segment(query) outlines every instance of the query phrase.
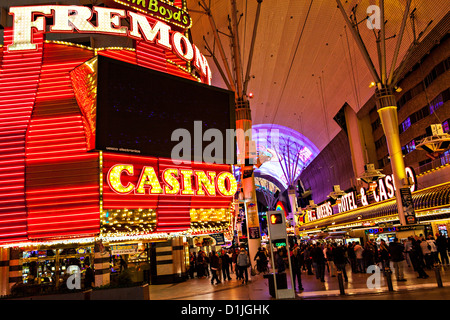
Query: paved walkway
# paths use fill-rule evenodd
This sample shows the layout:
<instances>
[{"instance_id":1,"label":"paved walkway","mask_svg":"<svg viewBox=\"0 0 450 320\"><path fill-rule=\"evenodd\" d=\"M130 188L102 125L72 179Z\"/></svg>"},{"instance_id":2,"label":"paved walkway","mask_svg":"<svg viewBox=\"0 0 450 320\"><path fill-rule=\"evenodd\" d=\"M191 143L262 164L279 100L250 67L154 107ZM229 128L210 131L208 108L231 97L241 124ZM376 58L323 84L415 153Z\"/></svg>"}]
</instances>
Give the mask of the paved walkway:
<instances>
[{"instance_id":1,"label":"paved walkway","mask_svg":"<svg viewBox=\"0 0 450 320\"><path fill-rule=\"evenodd\" d=\"M309 275L305 272L302 273L303 291L296 292L296 299L340 298L357 297L363 298L363 295L369 295L373 298L387 299L386 294L424 291L438 288L435 270L426 270L429 279L418 279L417 274L412 268L405 265L405 282L397 282L393 273L392 280L393 292L389 292L388 286L384 275L381 275L380 288L371 289L367 288L367 280L370 274L352 274L347 265L348 282L344 284L345 296L340 295L338 277L332 277L326 272L324 284L313 275ZM244 285L232 275L232 280L215 285L211 285L210 278L198 279L190 279L181 283L150 286L150 300L273 300L269 293L268 280L264 278L262 274L250 277L249 283ZM443 286L446 289L450 287L450 267L439 267ZM450 290L444 290L438 295L445 299L450 299ZM291 287L289 278L287 287Z\"/></svg>"}]
</instances>

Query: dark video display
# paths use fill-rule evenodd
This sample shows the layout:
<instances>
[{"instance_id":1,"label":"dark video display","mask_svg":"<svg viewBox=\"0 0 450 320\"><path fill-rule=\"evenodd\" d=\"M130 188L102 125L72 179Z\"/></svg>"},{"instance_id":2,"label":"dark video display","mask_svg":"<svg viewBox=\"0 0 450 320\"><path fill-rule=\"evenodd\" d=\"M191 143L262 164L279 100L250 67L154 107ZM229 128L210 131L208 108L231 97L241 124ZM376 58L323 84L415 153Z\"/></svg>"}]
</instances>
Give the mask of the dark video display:
<instances>
[{"instance_id":1,"label":"dark video display","mask_svg":"<svg viewBox=\"0 0 450 320\"><path fill-rule=\"evenodd\" d=\"M96 149L100 150L158 157L171 158L173 150L183 149L178 154L183 160L210 162L203 159L201 150L211 150L212 145L216 147L213 153L216 158L216 163L235 163L235 157L229 149L235 150L235 142L234 138L231 146L226 143L226 135L235 129L234 92L207 85L190 80L177 77L113 59L99 56L98 65L97 107L96 124ZM209 132L216 132L213 138L207 137L211 134L204 135L208 129L217 129ZM215 140L219 131L222 135L223 143ZM176 129L186 129L177 131L176 140L172 142L172 136ZM188 131L190 136L188 141L185 136Z\"/></svg>"}]
</instances>

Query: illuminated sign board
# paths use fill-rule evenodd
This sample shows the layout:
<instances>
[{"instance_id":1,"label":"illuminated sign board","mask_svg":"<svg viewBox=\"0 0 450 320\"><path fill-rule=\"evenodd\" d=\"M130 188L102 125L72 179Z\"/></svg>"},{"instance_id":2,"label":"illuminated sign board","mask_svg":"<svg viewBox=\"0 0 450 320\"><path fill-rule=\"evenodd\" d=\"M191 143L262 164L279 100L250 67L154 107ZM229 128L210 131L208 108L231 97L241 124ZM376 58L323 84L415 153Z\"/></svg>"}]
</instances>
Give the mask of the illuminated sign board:
<instances>
[{"instance_id":1,"label":"illuminated sign board","mask_svg":"<svg viewBox=\"0 0 450 320\"><path fill-rule=\"evenodd\" d=\"M307 210L307 212L304 217L307 221L302 222L304 223L311 222L320 219L328 217L332 215L333 211L331 203L328 200L327 202L323 204L318 206L313 210Z\"/></svg>"},{"instance_id":2,"label":"illuminated sign board","mask_svg":"<svg viewBox=\"0 0 450 320\"><path fill-rule=\"evenodd\" d=\"M277 239L272 241L273 245L278 248L279 247L286 247L287 243L286 245L286 239Z\"/></svg>"},{"instance_id":3,"label":"illuminated sign board","mask_svg":"<svg viewBox=\"0 0 450 320\"><path fill-rule=\"evenodd\" d=\"M356 204L354 192L351 192L341 197L340 202L338 205L339 213L346 211L352 210L357 208L357 204Z\"/></svg>"},{"instance_id":4,"label":"illuminated sign board","mask_svg":"<svg viewBox=\"0 0 450 320\"><path fill-rule=\"evenodd\" d=\"M376 183L376 187L373 193L374 199L377 202L390 199L395 197L395 188L393 175L391 174L379 179ZM412 179L413 184L410 188L410 191L413 192L416 190L416 179L414 171L411 167L405 168L406 176ZM360 192L362 205L365 206L369 204L368 201L365 188L361 188Z\"/></svg>"},{"instance_id":5,"label":"illuminated sign board","mask_svg":"<svg viewBox=\"0 0 450 320\"><path fill-rule=\"evenodd\" d=\"M365 234L375 234L382 233L395 232L397 231L396 227L390 227L386 228L377 228L369 229L365 230Z\"/></svg>"},{"instance_id":6,"label":"illuminated sign board","mask_svg":"<svg viewBox=\"0 0 450 320\"><path fill-rule=\"evenodd\" d=\"M106 179L109 186L115 193L124 195L132 193L139 195L151 194L156 195L160 194L171 195L202 196L221 196L228 197L235 195L237 188L237 183L232 173L226 171L218 173L211 171L170 168L164 170L161 174L157 174L153 166L143 166L139 176L136 175L133 164L116 164L109 169ZM135 178L133 182L124 177L130 177Z\"/></svg>"},{"instance_id":7,"label":"illuminated sign board","mask_svg":"<svg viewBox=\"0 0 450 320\"><path fill-rule=\"evenodd\" d=\"M190 28L193 22L187 12L165 1L157 0L113 0L108 0L105 2L121 6L128 7L133 9L155 17L159 19L180 27L186 29Z\"/></svg>"},{"instance_id":8,"label":"illuminated sign board","mask_svg":"<svg viewBox=\"0 0 450 320\"><path fill-rule=\"evenodd\" d=\"M321 205L316 208L316 215L317 219L319 219L327 217L332 215L333 213L332 207L330 202L327 202Z\"/></svg>"},{"instance_id":9,"label":"illuminated sign board","mask_svg":"<svg viewBox=\"0 0 450 320\"><path fill-rule=\"evenodd\" d=\"M111 35L130 37L136 40L149 42L168 50L173 51L179 58L192 63L193 67L211 84L211 71L206 59L184 34L177 31L172 31L171 26L162 21L151 22L146 14L120 9L94 6L92 9L86 6L66 5L43 5L39 6L33 6L11 7L9 14L13 16L13 42L7 46L7 51L20 51L37 50L37 45L33 43L34 32L47 32L46 18L53 18L53 24L47 29L52 33L99 33ZM127 19L126 25L121 24Z\"/></svg>"},{"instance_id":10,"label":"illuminated sign board","mask_svg":"<svg viewBox=\"0 0 450 320\"><path fill-rule=\"evenodd\" d=\"M134 254L136 254L138 250L138 244L121 244L117 245L111 245L110 247L112 255Z\"/></svg>"},{"instance_id":11,"label":"illuminated sign board","mask_svg":"<svg viewBox=\"0 0 450 320\"><path fill-rule=\"evenodd\" d=\"M395 189L393 175L388 175L376 181L376 186L373 192L373 196L375 203L393 198L395 195ZM333 209L330 202L326 202L323 204L318 206L313 210L307 210L303 217L304 222L299 220L299 224L307 223L333 215ZM355 192L349 192L337 200L336 202L338 209L338 213L340 213L356 209L358 208L358 204L356 201L356 196ZM416 179L414 171L410 166L404 169L407 175L413 183L412 187L406 188L412 192L416 190ZM370 205L366 189L361 187L360 191L361 203L362 207ZM415 223L413 203L410 199L407 207L410 213L411 219L410 217L411 223Z\"/></svg>"}]
</instances>

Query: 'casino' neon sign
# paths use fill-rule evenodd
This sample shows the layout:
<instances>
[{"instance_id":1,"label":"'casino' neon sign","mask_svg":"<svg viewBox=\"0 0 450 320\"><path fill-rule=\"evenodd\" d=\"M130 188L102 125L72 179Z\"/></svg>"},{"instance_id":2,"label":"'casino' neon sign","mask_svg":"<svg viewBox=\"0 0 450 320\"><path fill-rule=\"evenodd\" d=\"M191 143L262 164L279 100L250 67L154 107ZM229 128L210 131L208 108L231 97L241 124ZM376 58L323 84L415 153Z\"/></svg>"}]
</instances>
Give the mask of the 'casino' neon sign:
<instances>
[{"instance_id":1,"label":"'casino' neon sign","mask_svg":"<svg viewBox=\"0 0 450 320\"><path fill-rule=\"evenodd\" d=\"M165 170L158 176L153 166L144 166L141 171L137 182L133 183L129 178L135 176L134 166L130 164L116 164L110 168L107 174L106 179L109 186L115 193L124 195L132 193L139 195L174 195L197 196L222 196L227 197L234 196L237 190L237 183L232 173L226 171L218 173L211 171L169 168Z\"/></svg>"},{"instance_id":2,"label":"'casino' neon sign","mask_svg":"<svg viewBox=\"0 0 450 320\"><path fill-rule=\"evenodd\" d=\"M162 21L158 21L152 25L148 19L147 15L122 9L95 6L91 8L83 6L69 5L43 5L39 6L33 6L11 7L9 14L14 16L13 21L13 36L12 43L7 46L7 51L19 51L36 50L37 46L33 41L33 33L37 31L46 32L46 18L53 18L53 25L48 28L50 33L69 33L73 32L86 33L100 33L119 36L125 36L135 39L153 43L167 50L171 50L180 58L186 61L192 62L193 67L211 84L211 71L206 59L184 34L177 31L172 31L170 26ZM129 27L121 24L124 19L129 19ZM92 24L94 15L96 24Z\"/></svg>"}]
</instances>

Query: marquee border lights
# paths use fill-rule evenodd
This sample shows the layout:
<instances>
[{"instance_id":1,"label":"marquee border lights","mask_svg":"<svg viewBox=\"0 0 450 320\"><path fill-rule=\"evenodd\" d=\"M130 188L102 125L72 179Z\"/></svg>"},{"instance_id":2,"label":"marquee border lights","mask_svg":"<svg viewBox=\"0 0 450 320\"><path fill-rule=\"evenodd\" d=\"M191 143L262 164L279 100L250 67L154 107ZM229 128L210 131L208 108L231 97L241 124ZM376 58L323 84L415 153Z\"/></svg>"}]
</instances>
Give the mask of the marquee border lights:
<instances>
[{"instance_id":1,"label":"marquee border lights","mask_svg":"<svg viewBox=\"0 0 450 320\"><path fill-rule=\"evenodd\" d=\"M231 223L232 213L234 209L226 208L215 209L213 208L209 209L200 209L190 209L191 224L191 228L186 232L190 234L212 233L216 232L225 231L231 227Z\"/></svg>"},{"instance_id":2,"label":"marquee border lights","mask_svg":"<svg viewBox=\"0 0 450 320\"><path fill-rule=\"evenodd\" d=\"M89 62L99 55L207 84L207 79L200 73L206 70L200 61L195 61L195 53L192 62L186 62L173 51L168 50L157 44L143 40L137 41L135 47L111 47L95 48L67 41L45 40L44 36L47 31L32 27L32 41L38 50L7 51L8 46L12 45L14 28L4 28L4 45L0 45L2 60L0 75L0 106L4 120L1 125L2 139L7 139L0 151L3 160L1 170L8 172L7 183L11 184L0 193L4 205L0 210L0 216L8 214L12 218L0 220L0 247L33 246L78 243L92 243L98 240L110 241L166 239L198 231L192 228L189 212L191 208L229 209L237 186L230 165L212 165L200 163L185 164L177 169L177 173L185 170L194 173L192 179L202 181L200 191L195 187L183 197L170 188L176 178L182 187L183 181L173 173L174 164L168 159L130 155L122 155L100 151L88 152L87 140L89 135L86 117L77 100L70 72L84 64L93 69ZM166 171L170 186L160 184L170 192L153 196L148 194L149 188L144 188L145 196L121 195L114 194L108 187L106 175L110 165L130 161L138 172L142 165L154 166L156 175ZM122 212L138 212L140 208L149 212L155 212L143 228L132 228L133 213L128 227L115 234L102 231L105 208ZM218 232L230 233L230 224L227 219L202 227L201 232L213 233ZM38 13L29 18L31 24L45 24L43 15ZM212 188L210 171L215 176L214 193ZM177 37L182 45L187 38L181 34ZM110 20L113 26L118 16L111 15ZM154 26L154 20L149 16L150 25ZM116 12L100 9L102 13L109 12ZM78 32L72 28L66 32Z\"/></svg>"},{"instance_id":3,"label":"marquee border lights","mask_svg":"<svg viewBox=\"0 0 450 320\"><path fill-rule=\"evenodd\" d=\"M8 52L18 52L35 51L37 47L34 36L37 32L64 33L100 33L128 37L140 42L145 42L156 46L173 54L179 58L191 64L204 79L207 84L211 85L212 74L207 59L193 43L183 34L174 30L167 24L161 20L139 13L123 9L94 6L92 9L86 6L68 5L40 5L36 6L12 6L9 13L13 18L13 34L12 41L6 47ZM46 23L44 17L54 17L54 23L46 32ZM121 24L121 19L130 19L129 26ZM97 20L97 26L92 25L91 20L95 13Z\"/></svg>"},{"instance_id":4,"label":"marquee border lights","mask_svg":"<svg viewBox=\"0 0 450 320\"><path fill-rule=\"evenodd\" d=\"M347 227L348 225L357 226L362 226L362 223L367 221L380 220L393 221L398 220L398 214L396 213L382 216L364 218L364 212L379 207L386 207L387 204L390 207L396 207L396 200L395 197L374 203L361 207L329 216L304 223L298 226L301 232L310 232L310 230L333 226L334 229ZM441 210L448 210L443 213L450 213L449 203L448 197L450 193L450 183L447 182L416 191L412 193L415 206L416 215L420 218L426 216L442 214ZM433 205L425 208L420 206L416 208L416 202L422 202L425 195L430 194L434 190L440 190L446 198L441 200L433 196L432 204ZM355 221L336 224L336 220L344 218L355 214L359 214L358 218L355 218ZM446 199L447 203L443 203ZM447 187L444 189L441 187Z\"/></svg>"},{"instance_id":5,"label":"marquee border lights","mask_svg":"<svg viewBox=\"0 0 450 320\"><path fill-rule=\"evenodd\" d=\"M116 233L144 234L153 232L156 228L157 224L157 215L155 209L138 209L114 209L110 210L104 208L100 218L100 236Z\"/></svg>"},{"instance_id":6,"label":"marquee border lights","mask_svg":"<svg viewBox=\"0 0 450 320\"><path fill-rule=\"evenodd\" d=\"M106 52L110 50L113 51L121 51L123 50L132 52L136 52L136 48L124 47L110 47L92 48L92 47L79 44L71 42L58 40L44 40L44 43L51 43L69 46L76 47L83 49L89 50L94 52L94 55L99 55L99 52ZM198 82L202 83L202 79L193 73L191 68L187 68L168 58L166 58L166 62L175 66L179 69L195 79ZM1 49L4 45L0 45Z\"/></svg>"}]
</instances>

